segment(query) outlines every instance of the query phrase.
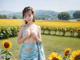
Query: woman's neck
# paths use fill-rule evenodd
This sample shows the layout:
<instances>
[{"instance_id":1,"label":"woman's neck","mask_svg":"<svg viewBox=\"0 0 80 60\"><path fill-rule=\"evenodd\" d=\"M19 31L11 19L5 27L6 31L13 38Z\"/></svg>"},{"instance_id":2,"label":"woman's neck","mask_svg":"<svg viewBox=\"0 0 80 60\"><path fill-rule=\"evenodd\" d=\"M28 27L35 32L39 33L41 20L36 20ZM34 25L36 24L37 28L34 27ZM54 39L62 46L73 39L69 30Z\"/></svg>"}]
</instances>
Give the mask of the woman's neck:
<instances>
[{"instance_id":1,"label":"woman's neck","mask_svg":"<svg viewBox=\"0 0 80 60\"><path fill-rule=\"evenodd\" d=\"M30 26L34 23L32 22L33 23L28 23L25 25Z\"/></svg>"}]
</instances>

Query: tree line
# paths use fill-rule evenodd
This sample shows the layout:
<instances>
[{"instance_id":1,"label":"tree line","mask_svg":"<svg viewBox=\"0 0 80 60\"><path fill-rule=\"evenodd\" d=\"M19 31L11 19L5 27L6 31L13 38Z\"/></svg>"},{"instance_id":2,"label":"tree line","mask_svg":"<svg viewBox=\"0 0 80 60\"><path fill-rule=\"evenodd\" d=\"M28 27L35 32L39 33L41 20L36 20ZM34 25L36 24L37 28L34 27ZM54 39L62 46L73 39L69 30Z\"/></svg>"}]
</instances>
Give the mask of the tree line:
<instances>
[{"instance_id":1,"label":"tree line","mask_svg":"<svg viewBox=\"0 0 80 60\"><path fill-rule=\"evenodd\" d=\"M67 12L62 12L58 14L58 19L63 20L67 20L71 19L70 14ZM80 19L80 11L75 11L73 14L73 19Z\"/></svg>"},{"instance_id":2,"label":"tree line","mask_svg":"<svg viewBox=\"0 0 80 60\"><path fill-rule=\"evenodd\" d=\"M80 19L80 11L76 11L72 14L73 18L71 17L70 13L66 12L59 12L57 15L58 20L65 20L76 19ZM6 15L0 15L0 19L8 19L9 17ZM20 18L21 19L23 17L16 16L14 15L10 18L12 19L19 19ZM40 18L37 19L40 19L45 20L45 19L48 20L46 18L48 17L46 16L43 17L41 16L42 17L36 16ZM48 18L50 18L49 16ZM53 20L52 18L51 20ZM53 17L54 17L54 16L53 15ZM43 19L43 18L44 18L44 19Z\"/></svg>"}]
</instances>

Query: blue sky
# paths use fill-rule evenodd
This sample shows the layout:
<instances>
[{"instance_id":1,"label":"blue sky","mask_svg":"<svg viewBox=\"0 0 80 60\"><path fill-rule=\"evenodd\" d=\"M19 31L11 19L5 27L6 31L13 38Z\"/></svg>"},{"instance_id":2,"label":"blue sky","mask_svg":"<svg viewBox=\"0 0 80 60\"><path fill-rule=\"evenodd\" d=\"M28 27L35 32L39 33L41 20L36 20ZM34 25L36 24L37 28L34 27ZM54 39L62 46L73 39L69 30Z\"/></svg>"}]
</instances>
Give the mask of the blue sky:
<instances>
[{"instance_id":1,"label":"blue sky","mask_svg":"<svg viewBox=\"0 0 80 60\"><path fill-rule=\"evenodd\" d=\"M34 8L34 10L51 10L59 12L63 11L76 10L80 10L80 0L0 0L0 11L4 10L9 11L19 12L22 11L25 6L30 6Z\"/></svg>"}]
</instances>

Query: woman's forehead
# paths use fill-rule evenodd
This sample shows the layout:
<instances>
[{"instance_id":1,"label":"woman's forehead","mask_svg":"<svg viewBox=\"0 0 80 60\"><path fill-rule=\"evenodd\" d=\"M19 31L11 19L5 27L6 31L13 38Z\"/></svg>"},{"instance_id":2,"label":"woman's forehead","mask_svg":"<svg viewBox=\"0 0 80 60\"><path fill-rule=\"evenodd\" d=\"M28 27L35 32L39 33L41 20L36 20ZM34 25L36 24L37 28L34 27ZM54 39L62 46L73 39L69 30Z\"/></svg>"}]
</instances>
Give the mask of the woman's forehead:
<instances>
[{"instance_id":1,"label":"woman's forehead","mask_svg":"<svg viewBox=\"0 0 80 60\"><path fill-rule=\"evenodd\" d=\"M32 11L30 10L25 13L26 15L29 14L29 15L32 14Z\"/></svg>"}]
</instances>

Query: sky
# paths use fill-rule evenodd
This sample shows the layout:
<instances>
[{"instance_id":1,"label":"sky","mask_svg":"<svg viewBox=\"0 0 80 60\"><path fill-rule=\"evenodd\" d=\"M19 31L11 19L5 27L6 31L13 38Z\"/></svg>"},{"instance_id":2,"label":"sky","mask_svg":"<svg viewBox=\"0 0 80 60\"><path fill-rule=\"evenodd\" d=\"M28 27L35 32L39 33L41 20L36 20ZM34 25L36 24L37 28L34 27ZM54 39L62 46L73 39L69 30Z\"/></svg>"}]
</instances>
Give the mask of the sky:
<instances>
[{"instance_id":1,"label":"sky","mask_svg":"<svg viewBox=\"0 0 80 60\"><path fill-rule=\"evenodd\" d=\"M20 12L22 11L24 7L29 6L33 7L35 11L36 10L50 10L58 12L66 11L73 10L80 10L80 0L0 0L0 11L7 11Z\"/></svg>"}]
</instances>

